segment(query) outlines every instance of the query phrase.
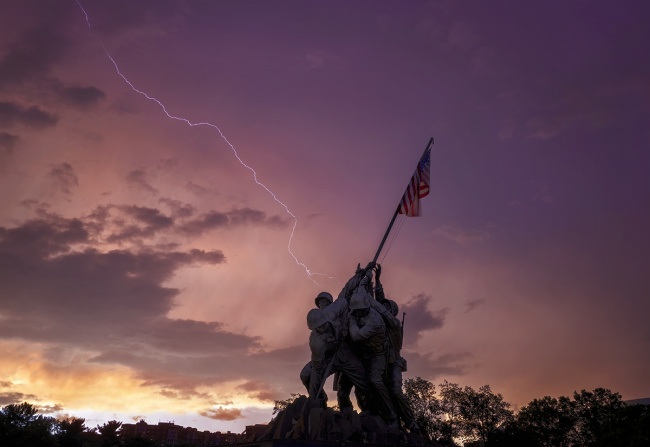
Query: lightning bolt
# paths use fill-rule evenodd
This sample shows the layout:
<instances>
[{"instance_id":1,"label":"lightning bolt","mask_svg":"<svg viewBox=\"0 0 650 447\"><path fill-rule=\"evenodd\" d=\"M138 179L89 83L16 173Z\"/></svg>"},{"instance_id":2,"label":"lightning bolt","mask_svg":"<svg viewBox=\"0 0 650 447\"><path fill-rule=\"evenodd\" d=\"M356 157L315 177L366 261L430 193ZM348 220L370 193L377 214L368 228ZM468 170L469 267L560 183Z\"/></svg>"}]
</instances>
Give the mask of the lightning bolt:
<instances>
[{"instance_id":1,"label":"lightning bolt","mask_svg":"<svg viewBox=\"0 0 650 447\"><path fill-rule=\"evenodd\" d=\"M167 117L171 119L183 122L191 127L200 126L207 126L216 130L220 136L230 148L232 152L241 165L250 171L256 184L265 190L285 211L293 220L293 225L287 246L287 250L298 266L303 268L309 278L314 284L318 285L313 276L324 276L330 279L334 278L323 273L312 272L307 265L300 261L292 251L291 246L298 222L296 215L292 212L286 204L278 198L274 192L269 189L266 185L259 181L256 171L249 165L243 161L235 147L226 137L222 131L217 125L207 122L192 122L186 118L174 115L170 113L162 102L156 98L137 88L121 71L116 61L111 55L101 39L95 33L90 22L89 16L79 0L75 0L84 15L88 27L91 33L99 43L103 49L106 55L113 65L117 73L133 91L143 96L148 100L156 103Z\"/></svg>"}]
</instances>

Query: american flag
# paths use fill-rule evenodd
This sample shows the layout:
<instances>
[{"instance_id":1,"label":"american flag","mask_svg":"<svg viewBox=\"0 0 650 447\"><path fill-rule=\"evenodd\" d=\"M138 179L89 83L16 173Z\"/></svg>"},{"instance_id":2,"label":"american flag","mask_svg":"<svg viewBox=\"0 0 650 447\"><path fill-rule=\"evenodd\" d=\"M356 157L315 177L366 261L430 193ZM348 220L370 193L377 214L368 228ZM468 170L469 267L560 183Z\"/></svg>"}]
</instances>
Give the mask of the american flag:
<instances>
[{"instance_id":1,"label":"american flag","mask_svg":"<svg viewBox=\"0 0 650 447\"><path fill-rule=\"evenodd\" d=\"M429 194L430 176L430 161L431 147L429 146L423 155L418 164L414 174L411 179L402 198L398 209L398 213L411 217L417 216L421 216L420 199Z\"/></svg>"}]
</instances>

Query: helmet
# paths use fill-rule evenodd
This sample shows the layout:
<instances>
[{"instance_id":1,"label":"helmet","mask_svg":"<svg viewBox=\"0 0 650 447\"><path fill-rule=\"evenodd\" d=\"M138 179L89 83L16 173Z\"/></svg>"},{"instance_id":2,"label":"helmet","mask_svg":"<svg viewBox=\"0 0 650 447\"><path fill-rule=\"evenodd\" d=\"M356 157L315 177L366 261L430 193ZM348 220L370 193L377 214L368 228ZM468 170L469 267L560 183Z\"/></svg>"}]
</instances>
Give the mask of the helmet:
<instances>
[{"instance_id":1,"label":"helmet","mask_svg":"<svg viewBox=\"0 0 650 447\"><path fill-rule=\"evenodd\" d=\"M360 288L351 296L349 304L349 309L352 311L361 309L365 309L370 307L368 300L368 293L364 288Z\"/></svg>"},{"instance_id":2,"label":"helmet","mask_svg":"<svg viewBox=\"0 0 650 447\"><path fill-rule=\"evenodd\" d=\"M310 330L314 330L329 321L327 319L324 315L321 309L311 309L307 315L307 325Z\"/></svg>"},{"instance_id":3,"label":"helmet","mask_svg":"<svg viewBox=\"0 0 650 447\"><path fill-rule=\"evenodd\" d=\"M397 316L398 312L398 306L396 302L392 300L388 300L385 302L384 303L387 308L389 308L390 312L393 316Z\"/></svg>"},{"instance_id":4,"label":"helmet","mask_svg":"<svg viewBox=\"0 0 650 447\"><path fill-rule=\"evenodd\" d=\"M318 302L322 299L326 299L324 300L328 301L328 305L333 303L333 299L332 295L328 292L320 292L314 300L316 305L318 308Z\"/></svg>"}]
</instances>

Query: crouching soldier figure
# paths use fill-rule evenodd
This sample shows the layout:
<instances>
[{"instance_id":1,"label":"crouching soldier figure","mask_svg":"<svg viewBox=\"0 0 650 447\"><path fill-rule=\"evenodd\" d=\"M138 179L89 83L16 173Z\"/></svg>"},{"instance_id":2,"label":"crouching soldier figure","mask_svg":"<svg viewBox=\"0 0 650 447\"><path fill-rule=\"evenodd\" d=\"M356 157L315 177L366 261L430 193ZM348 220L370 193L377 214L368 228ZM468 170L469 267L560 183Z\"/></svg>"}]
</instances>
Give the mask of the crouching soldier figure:
<instances>
[{"instance_id":1,"label":"crouching soldier figure","mask_svg":"<svg viewBox=\"0 0 650 447\"><path fill-rule=\"evenodd\" d=\"M406 397L403 392L403 386L402 373L406 371L407 365L406 361L401 355L401 351L403 343L403 326L397 317L398 313L398 306L396 302L386 298L383 289L380 279L381 271L381 266L377 263L375 278L376 283L375 288L375 293L376 303L381 305L379 309L373 305L379 312L382 316L387 327L388 350L387 363L387 372L385 381L392 396L396 412L399 417L403 422L405 427L412 432L419 432L418 424L416 423L413 411Z\"/></svg>"},{"instance_id":2,"label":"crouching soldier figure","mask_svg":"<svg viewBox=\"0 0 650 447\"><path fill-rule=\"evenodd\" d=\"M371 387L379 401L375 412L384 418L391 428L397 429L397 422L390 393L384 382L383 377L386 371L387 361L386 340L386 327L381 315L370 306L373 299L363 284L351 297L349 306L350 310L349 331L354 351L361 359L365 367Z\"/></svg>"}]
</instances>

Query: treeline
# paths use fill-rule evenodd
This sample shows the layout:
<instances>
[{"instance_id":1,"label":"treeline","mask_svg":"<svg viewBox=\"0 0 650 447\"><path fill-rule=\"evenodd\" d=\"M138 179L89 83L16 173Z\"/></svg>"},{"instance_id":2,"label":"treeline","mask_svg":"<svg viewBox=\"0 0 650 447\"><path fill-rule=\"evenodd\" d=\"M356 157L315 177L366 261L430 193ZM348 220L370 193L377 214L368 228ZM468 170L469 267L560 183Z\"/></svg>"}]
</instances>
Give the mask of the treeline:
<instances>
[{"instance_id":1,"label":"treeline","mask_svg":"<svg viewBox=\"0 0 650 447\"><path fill-rule=\"evenodd\" d=\"M0 446L5 447L113 447L117 446L128 447L152 447L156 446L155 442L141 438L123 439L120 435L121 422L113 421L94 427L86 427L84 418L72 417L61 419L39 414L37 406L27 403L6 405L0 409Z\"/></svg>"},{"instance_id":2,"label":"treeline","mask_svg":"<svg viewBox=\"0 0 650 447\"><path fill-rule=\"evenodd\" d=\"M572 398L564 396L557 398L546 396L532 401L515 414L501 395L493 393L487 384L476 390L468 386L462 387L457 384L445 381L436 387L428 381L419 377L404 380L404 391L410 401L423 434L445 446L452 447L460 444L492 447L650 447L650 405L626 405L619 394L603 388L586 391L574 392Z\"/></svg>"},{"instance_id":3,"label":"treeline","mask_svg":"<svg viewBox=\"0 0 650 447\"><path fill-rule=\"evenodd\" d=\"M445 381L437 386L428 381L418 377L404 380L404 391L412 406L419 426L424 435L447 447L464 446L508 447L650 447L650 405L625 405L620 394L604 388L574 392L572 397L563 396L556 398L546 396L532 401L515 413L501 395L493 393L488 385L477 389ZM37 406L27 403L6 405L0 409L0 447L155 447L158 443L141 437L128 438L121 436L121 422L113 421L94 427L87 427L83 418L70 417L61 419L39 414ZM280 408L285 401L280 401L275 404Z\"/></svg>"}]
</instances>

